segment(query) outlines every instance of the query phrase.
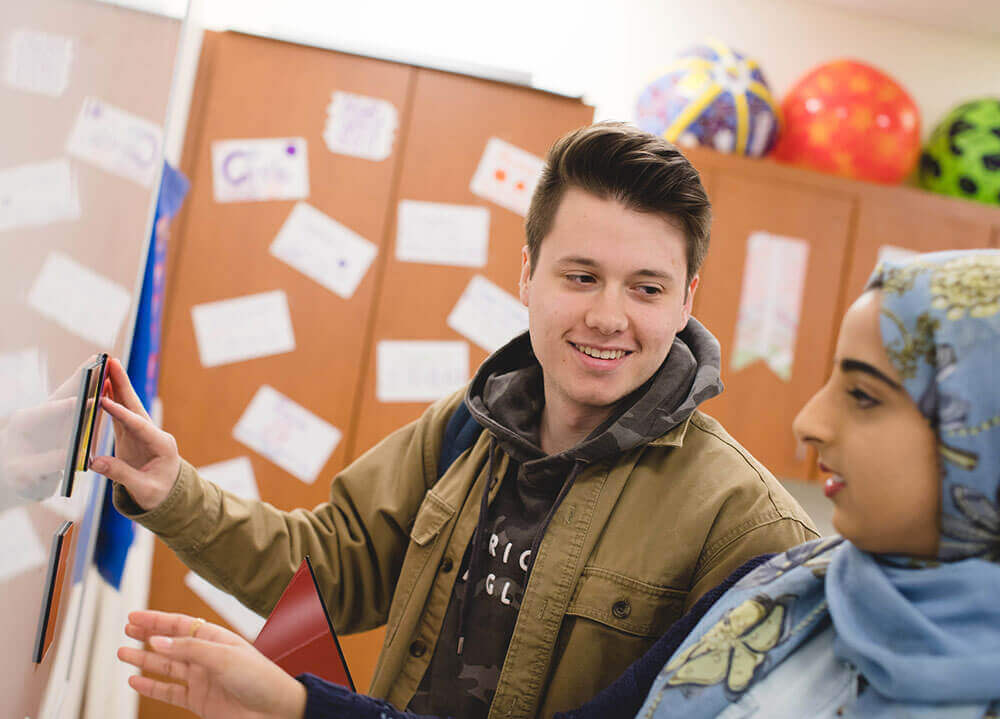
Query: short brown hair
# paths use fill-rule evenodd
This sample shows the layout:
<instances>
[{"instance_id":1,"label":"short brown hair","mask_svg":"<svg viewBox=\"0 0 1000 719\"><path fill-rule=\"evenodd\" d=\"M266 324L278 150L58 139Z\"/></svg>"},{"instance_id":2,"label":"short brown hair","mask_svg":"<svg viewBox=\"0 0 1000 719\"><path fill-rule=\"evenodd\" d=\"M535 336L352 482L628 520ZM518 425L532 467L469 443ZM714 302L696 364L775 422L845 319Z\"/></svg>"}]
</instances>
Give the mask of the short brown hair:
<instances>
[{"instance_id":1,"label":"short brown hair","mask_svg":"<svg viewBox=\"0 0 1000 719\"><path fill-rule=\"evenodd\" d=\"M707 252L710 238L711 206L697 171L675 146L662 138L621 122L602 122L578 129L558 139L549 150L543 172L534 192L526 219L526 235L533 274L542 241L549 232L563 195L568 187L576 187L601 198L618 200L630 209L661 215L684 232L686 241L687 283L698 272Z\"/></svg>"}]
</instances>

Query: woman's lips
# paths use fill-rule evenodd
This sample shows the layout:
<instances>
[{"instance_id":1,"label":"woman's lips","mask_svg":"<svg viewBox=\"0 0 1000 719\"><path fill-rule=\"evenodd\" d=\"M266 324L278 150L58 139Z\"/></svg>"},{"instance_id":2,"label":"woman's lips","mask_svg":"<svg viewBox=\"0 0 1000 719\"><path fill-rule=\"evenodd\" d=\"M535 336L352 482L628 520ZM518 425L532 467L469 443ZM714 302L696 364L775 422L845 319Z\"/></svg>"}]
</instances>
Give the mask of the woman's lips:
<instances>
[{"instance_id":1,"label":"woman's lips","mask_svg":"<svg viewBox=\"0 0 1000 719\"><path fill-rule=\"evenodd\" d=\"M841 489L846 486L846 482L839 475L834 475L825 479L824 490L825 497L832 499Z\"/></svg>"},{"instance_id":2,"label":"woman's lips","mask_svg":"<svg viewBox=\"0 0 1000 719\"><path fill-rule=\"evenodd\" d=\"M818 465L820 470L825 473L833 474L825 480L824 487L824 493L827 498L831 498L847 485L843 478L837 474L830 468L821 462Z\"/></svg>"}]
</instances>

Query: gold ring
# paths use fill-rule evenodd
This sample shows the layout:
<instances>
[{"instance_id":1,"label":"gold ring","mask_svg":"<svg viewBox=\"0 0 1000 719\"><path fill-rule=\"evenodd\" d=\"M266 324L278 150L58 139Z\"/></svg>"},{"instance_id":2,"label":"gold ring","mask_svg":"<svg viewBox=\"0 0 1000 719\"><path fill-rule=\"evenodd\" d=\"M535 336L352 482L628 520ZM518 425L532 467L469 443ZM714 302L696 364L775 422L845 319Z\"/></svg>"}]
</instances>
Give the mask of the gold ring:
<instances>
[{"instance_id":1,"label":"gold ring","mask_svg":"<svg viewBox=\"0 0 1000 719\"><path fill-rule=\"evenodd\" d=\"M197 632L201 625L205 623L205 620L201 618L194 619L189 632L191 638L195 637Z\"/></svg>"}]
</instances>

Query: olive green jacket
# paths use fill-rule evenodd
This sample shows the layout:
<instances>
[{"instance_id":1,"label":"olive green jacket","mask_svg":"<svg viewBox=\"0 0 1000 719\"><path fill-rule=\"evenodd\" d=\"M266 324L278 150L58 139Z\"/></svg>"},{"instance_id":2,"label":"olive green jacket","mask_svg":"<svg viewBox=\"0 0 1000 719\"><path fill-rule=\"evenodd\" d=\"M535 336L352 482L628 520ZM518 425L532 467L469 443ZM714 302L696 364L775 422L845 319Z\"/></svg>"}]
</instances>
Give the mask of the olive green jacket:
<instances>
[{"instance_id":1,"label":"olive green jacket","mask_svg":"<svg viewBox=\"0 0 1000 719\"><path fill-rule=\"evenodd\" d=\"M762 553L778 552L818 536L810 519L780 484L712 419L697 411L675 429L641 447L584 468L551 521L538 550L489 717L544 717L582 704L610 683L690 606L746 560ZM332 482L329 501L310 510L280 511L265 503L240 499L206 481L185 461L170 495L152 511L142 512L120 485L115 488L115 506L160 536L190 568L259 613L268 615L305 554L310 555L337 630L347 634L387 624L386 639L369 693L405 708L430 661L461 561L476 524L487 471L488 431L437 480L437 466L445 424L464 396L458 392L430 407L419 420L398 430L343 470ZM499 478L505 476L509 459L505 455L494 467Z\"/></svg>"}]
</instances>

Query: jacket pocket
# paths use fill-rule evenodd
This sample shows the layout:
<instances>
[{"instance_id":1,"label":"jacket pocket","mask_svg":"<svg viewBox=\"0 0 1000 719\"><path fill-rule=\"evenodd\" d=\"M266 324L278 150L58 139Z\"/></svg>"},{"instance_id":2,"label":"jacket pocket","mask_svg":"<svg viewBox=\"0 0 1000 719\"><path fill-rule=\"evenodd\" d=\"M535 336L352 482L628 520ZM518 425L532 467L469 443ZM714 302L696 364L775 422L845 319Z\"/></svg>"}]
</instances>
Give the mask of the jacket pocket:
<instances>
[{"instance_id":1,"label":"jacket pocket","mask_svg":"<svg viewBox=\"0 0 1000 719\"><path fill-rule=\"evenodd\" d=\"M410 532L410 538L417 546L424 547L438 536L443 528L454 515L455 509L442 499L434 494L434 490L429 490L425 496L416 514L413 526Z\"/></svg>"},{"instance_id":2,"label":"jacket pocket","mask_svg":"<svg viewBox=\"0 0 1000 719\"><path fill-rule=\"evenodd\" d=\"M588 566L583 572L566 613L596 621L622 632L644 638L658 638L682 615L686 593L672 588L659 586L633 579L609 570Z\"/></svg>"}]
</instances>

